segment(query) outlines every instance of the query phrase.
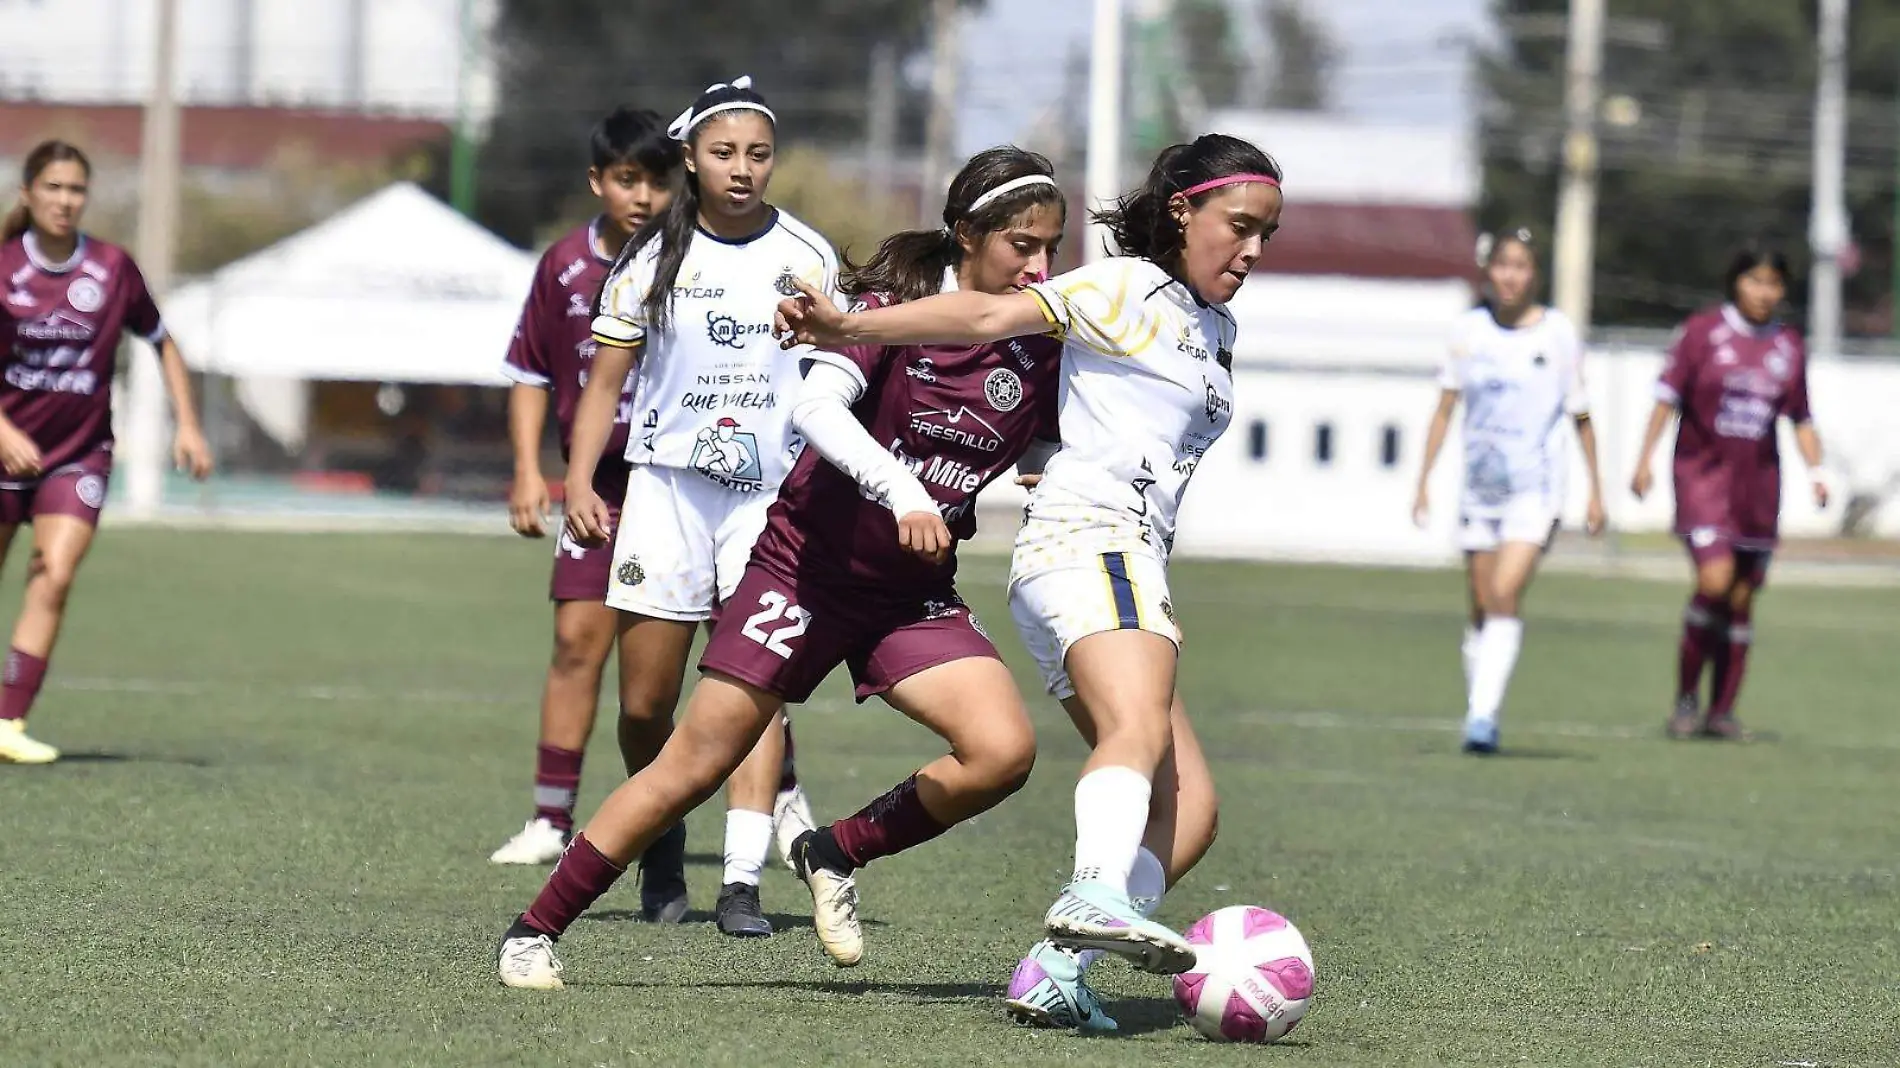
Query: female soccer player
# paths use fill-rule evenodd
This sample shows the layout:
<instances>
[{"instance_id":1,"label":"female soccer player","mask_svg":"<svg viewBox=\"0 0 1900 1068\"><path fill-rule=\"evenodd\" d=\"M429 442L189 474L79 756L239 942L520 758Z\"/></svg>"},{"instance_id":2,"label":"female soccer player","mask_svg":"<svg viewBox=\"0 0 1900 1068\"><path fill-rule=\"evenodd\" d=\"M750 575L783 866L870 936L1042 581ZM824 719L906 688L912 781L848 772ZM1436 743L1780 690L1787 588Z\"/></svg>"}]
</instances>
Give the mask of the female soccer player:
<instances>
[{"instance_id":1,"label":"female soccer player","mask_svg":"<svg viewBox=\"0 0 1900 1068\"><path fill-rule=\"evenodd\" d=\"M837 274L836 254L819 234L766 201L775 153L775 117L743 78L707 89L667 130L686 147L685 178L670 204L629 241L603 285L591 335L599 347L575 416L566 486L568 534L583 545L614 544L606 603L626 614L620 650L631 684L623 690L622 712L649 738L665 737L676 704L695 628L732 595L774 496L801 445L788 431L789 405L780 401L797 380L797 357L781 352L770 334L775 301L799 278L834 288ZM772 838L784 747L782 731L767 732L731 784L718 926L730 936L764 936L773 929L760 910L757 884ZM626 448L629 473L621 526L594 487L595 471L614 424L621 386L638 353L632 414L640 421Z\"/></svg>"},{"instance_id":2,"label":"female soccer player","mask_svg":"<svg viewBox=\"0 0 1900 1068\"><path fill-rule=\"evenodd\" d=\"M1560 312L1537 301L1537 268L1530 231L1521 229L1493 240L1484 260L1490 300L1460 317L1439 380L1442 391L1427 439L1412 515L1422 527L1429 517L1428 480L1460 398L1465 400L1464 440L1465 475L1461 506L1461 545L1466 555L1471 615L1464 642L1468 701L1464 732L1464 750L1484 755L1497 752L1498 716L1521 645L1520 601L1556 528L1568 470L1560 422L1566 414L1574 421L1591 486L1585 527L1593 537L1605 525L1595 437L1582 375L1582 348L1575 326Z\"/></svg>"},{"instance_id":3,"label":"female soccer player","mask_svg":"<svg viewBox=\"0 0 1900 1068\"><path fill-rule=\"evenodd\" d=\"M938 733L953 749L847 819L797 840L797 870L812 889L819 937L836 964L854 965L862 953L852 870L917 845L1001 801L1026 781L1034 755L1033 731L1007 668L954 589L955 543L973 535L975 496L987 485L1053 434L1059 353L1046 338L1003 344L898 347L864 346L812 352L792 423L812 447L787 479L738 589L700 664L704 673L678 729L654 765L617 791L574 844L541 895L503 938L500 978L510 986L559 987L552 941L619 876L622 863L671 820L711 792L784 703L802 701L840 663L850 666L860 701L874 695ZM1014 148L996 148L973 157L950 186L941 229L888 237L869 263L848 273L843 289L871 308L951 289L1008 294L1044 277L1062 235L1065 205L1045 158Z\"/></svg>"},{"instance_id":4,"label":"female soccer player","mask_svg":"<svg viewBox=\"0 0 1900 1068\"><path fill-rule=\"evenodd\" d=\"M0 227L0 278L7 280L4 314L11 340L0 392L0 559L23 521L33 524L34 544L21 616L16 622L0 688L0 762L50 763L59 751L24 734L26 719L44 679L77 571L90 546L105 499L112 461L111 387L121 335L127 328L157 348L176 423L172 454L175 465L202 481L214 464L192 401L188 369L136 265L126 251L80 231L92 168L81 150L63 141L46 141L29 153L23 167L19 202Z\"/></svg>"},{"instance_id":5,"label":"female soccer player","mask_svg":"<svg viewBox=\"0 0 1900 1068\"><path fill-rule=\"evenodd\" d=\"M1013 555L1009 600L1025 643L1093 750L1074 794L1077 829L1074 876L1044 918L1053 945L1038 946L1012 979L1010 1009L1031 1022L1101 1028L1111 1026L1079 981L1093 949L1124 955L1146 970L1175 974L1193 965L1194 953L1177 933L1148 919L1164 891L1198 862L1214 838L1216 807L1211 776L1176 689L1178 631L1165 575L1179 502L1200 459L1231 422L1233 318L1225 310L1279 224L1281 171L1265 153L1241 139L1214 134L1163 151L1141 187L1100 216L1123 254L1006 296L965 291L841 316L808 293L779 307L793 340L823 345L976 344L1049 333L1064 341L1059 449L1032 495Z\"/></svg>"},{"instance_id":6,"label":"female soccer player","mask_svg":"<svg viewBox=\"0 0 1900 1068\"><path fill-rule=\"evenodd\" d=\"M1631 487L1640 500L1652 487L1650 459L1672 416L1679 416L1673 474L1676 505L1675 531L1687 548L1695 567L1695 588L1684 614L1676 704L1666 726L1670 737L1748 738L1734 712L1752 640L1752 601L1764 582L1777 539L1781 478L1776 426L1779 416L1790 419L1798 448L1810 471L1816 506L1826 507L1829 493L1821 474L1822 444L1812 422L1806 378L1807 357L1800 333L1774 318L1788 288L1787 258L1778 250L1753 245L1736 254L1725 277L1726 303L1693 315L1676 334L1657 388L1658 400L1647 427ZM1705 663L1712 663L1712 695L1706 717L1700 715L1699 689Z\"/></svg>"}]
</instances>

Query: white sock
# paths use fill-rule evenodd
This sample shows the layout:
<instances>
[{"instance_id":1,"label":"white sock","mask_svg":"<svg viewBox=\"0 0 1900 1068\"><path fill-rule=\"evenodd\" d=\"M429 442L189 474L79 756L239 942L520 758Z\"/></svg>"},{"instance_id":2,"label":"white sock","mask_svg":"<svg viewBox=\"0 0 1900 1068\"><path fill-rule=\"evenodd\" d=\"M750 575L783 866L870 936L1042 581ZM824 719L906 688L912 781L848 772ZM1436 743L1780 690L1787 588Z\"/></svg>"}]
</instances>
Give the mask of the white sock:
<instances>
[{"instance_id":1,"label":"white sock","mask_svg":"<svg viewBox=\"0 0 1900 1068\"><path fill-rule=\"evenodd\" d=\"M1467 624L1465 629L1461 647L1463 668L1468 702L1475 673L1479 650L1481 630L1478 626Z\"/></svg>"},{"instance_id":2,"label":"white sock","mask_svg":"<svg viewBox=\"0 0 1900 1068\"><path fill-rule=\"evenodd\" d=\"M727 813L722 884L739 883L757 887L772 842L773 819L771 814L731 808Z\"/></svg>"},{"instance_id":3,"label":"white sock","mask_svg":"<svg viewBox=\"0 0 1900 1068\"><path fill-rule=\"evenodd\" d=\"M1486 621L1480 634L1476 659L1473 669L1467 720L1493 722L1497 719L1521 646L1523 627L1522 620L1510 617L1492 617Z\"/></svg>"},{"instance_id":4,"label":"white sock","mask_svg":"<svg viewBox=\"0 0 1900 1068\"><path fill-rule=\"evenodd\" d=\"M1074 797L1077 835L1073 881L1098 881L1121 893L1127 893L1129 877L1148 821L1151 786L1149 778L1130 768L1111 765L1083 775L1077 785Z\"/></svg>"},{"instance_id":5,"label":"white sock","mask_svg":"<svg viewBox=\"0 0 1900 1068\"><path fill-rule=\"evenodd\" d=\"M1166 891L1166 871L1158 857L1144 845L1138 849L1128 880L1129 897L1142 917L1150 917L1155 913ZM1079 966L1085 969L1103 956L1105 952L1096 948L1079 951L1077 958Z\"/></svg>"}]
</instances>

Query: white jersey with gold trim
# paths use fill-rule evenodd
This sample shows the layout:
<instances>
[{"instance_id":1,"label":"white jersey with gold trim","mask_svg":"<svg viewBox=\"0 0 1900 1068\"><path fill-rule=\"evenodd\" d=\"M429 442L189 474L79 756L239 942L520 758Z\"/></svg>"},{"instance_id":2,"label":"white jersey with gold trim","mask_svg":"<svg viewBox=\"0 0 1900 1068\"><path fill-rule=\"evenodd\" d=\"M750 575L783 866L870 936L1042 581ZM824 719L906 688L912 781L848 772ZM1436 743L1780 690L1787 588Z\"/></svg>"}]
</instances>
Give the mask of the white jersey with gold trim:
<instances>
[{"instance_id":1,"label":"white jersey with gold trim","mask_svg":"<svg viewBox=\"0 0 1900 1068\"><path fill-rule=\"evenodd\" d=\"M1062 543L1060 549L1040 538L1020 540L1016 569L1022 573L1060 564L1069 557L1105 552L1151 551L1164 560L1172 547L1177 511L1198 462L1232 422L1234 399L1231 363L1236 324L1224 306L1204 304L1159 266L1143 259L1116 256L1028 287L1064 345L1059 414L1062 448L1050 459L1027 515Z\"/></svg>"},{"instance_id":2,"label":"white jersey with gold trim","mask_svg":"<svg viewBox=\"0 0 1900 1068\"><path fill-rule=\"evenodd\" d=\"M782 350L771 332L777 302L798 292L791 279L799 277L839 300L837 254L822 236L786 212L776 209L772 223L755 237L733 242L700 229L693 237L673 288L670 329L649 337L643 300L654 279L660 241L651 241L607 278L592 334L599 344L640 348L632 405L634 416L626 456L629 462L694 471L717 484L742 492L776 492L802 445L789 428L790 406L805 349Z\"/></svg>"}]
</instances>

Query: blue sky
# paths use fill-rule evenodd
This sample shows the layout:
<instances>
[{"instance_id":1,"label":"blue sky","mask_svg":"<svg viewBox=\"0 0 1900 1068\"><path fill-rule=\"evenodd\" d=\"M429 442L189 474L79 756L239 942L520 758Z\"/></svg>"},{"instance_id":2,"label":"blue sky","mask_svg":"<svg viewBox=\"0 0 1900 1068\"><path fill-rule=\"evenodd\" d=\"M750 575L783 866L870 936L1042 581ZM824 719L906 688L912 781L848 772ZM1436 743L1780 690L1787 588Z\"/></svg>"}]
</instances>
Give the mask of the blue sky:
<instances>
[{"instance_id":1,"label":"blue sky","mask_svg":"<svg viewBox=\"0 0 1900 1068\"><path fill-rule=\"evenodd\" d=\"M1307 10L1326 20L1344 51L1335 82L1340 110L1373 121L1454 125L1468 120L1470 107L1465 87L1465 53L1451 40L1484 33L1488 0L1304 0ZM1072 46L1088 38L1094 0L990 0L967 28L959 140L966 153L1009 139L1057 104L1062 88L1062 66ZM1085 100L1060 101L1060 106L1085 107ZM1255 0L1236 0L1237 7Z\"/></svg>"}]
</instances>

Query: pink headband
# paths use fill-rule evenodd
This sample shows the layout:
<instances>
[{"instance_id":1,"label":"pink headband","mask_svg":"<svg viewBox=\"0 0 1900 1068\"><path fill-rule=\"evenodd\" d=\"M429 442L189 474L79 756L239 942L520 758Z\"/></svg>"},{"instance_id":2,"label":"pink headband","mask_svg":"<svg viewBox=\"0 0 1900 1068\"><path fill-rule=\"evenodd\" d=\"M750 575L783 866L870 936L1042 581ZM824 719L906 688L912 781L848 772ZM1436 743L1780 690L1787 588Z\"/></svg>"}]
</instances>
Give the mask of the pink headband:
<instances>
[{"instance_id":1,"label":"pink headband","mask_svg":"<svg viewBox=\"0 0 1900 1068\"><path fill-rule=\"evenodd\" d=\"M1218 188L1240 183L1262 183L1278 189L1281 184L1278 179L1270 175L1254 173L1241 173L1208 180L1181 191L1178 196L1189 197Z\"/></svg>"}]
</instances>

